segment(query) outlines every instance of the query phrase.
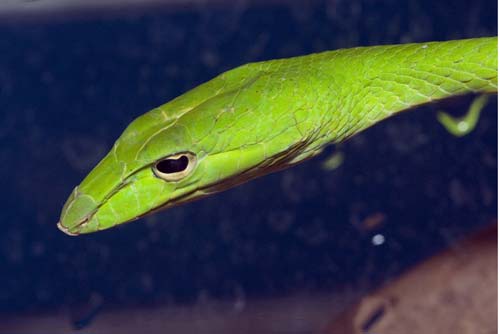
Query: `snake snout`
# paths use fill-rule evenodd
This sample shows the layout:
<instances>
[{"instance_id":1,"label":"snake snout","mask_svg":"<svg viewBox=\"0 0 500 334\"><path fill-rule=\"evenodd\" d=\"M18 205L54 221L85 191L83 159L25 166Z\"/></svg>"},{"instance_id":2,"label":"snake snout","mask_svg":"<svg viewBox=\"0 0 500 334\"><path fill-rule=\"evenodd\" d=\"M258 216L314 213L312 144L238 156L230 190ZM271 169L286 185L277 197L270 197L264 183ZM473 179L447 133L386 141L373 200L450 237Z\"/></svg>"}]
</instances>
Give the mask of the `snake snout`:
<instances>
[{"instance_id":1,"label":"snake snout","mask_svg":"<svg viewBox=\"0 0 500 334\"><path fill-rule=\"evenodd\" d=\"M90 196L79 192L77 186L74 190L66 202L63 208L60 219L57 225L61 231L69 235L78 235L81 228L83 226L91 220L92 216L95 212L98 206L94 199Z\"/></svg>"}]
</instances>

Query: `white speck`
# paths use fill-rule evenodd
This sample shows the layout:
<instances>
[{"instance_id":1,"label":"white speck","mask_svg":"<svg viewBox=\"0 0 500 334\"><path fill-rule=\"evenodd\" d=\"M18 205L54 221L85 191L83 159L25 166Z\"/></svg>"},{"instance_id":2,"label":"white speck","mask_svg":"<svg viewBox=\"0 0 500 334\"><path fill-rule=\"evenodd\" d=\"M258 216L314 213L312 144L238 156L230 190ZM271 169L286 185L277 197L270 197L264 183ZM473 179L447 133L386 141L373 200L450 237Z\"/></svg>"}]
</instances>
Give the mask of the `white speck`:
<instances>
[{"instance_id":1,"label":"white speck","mask_svg":"<svg viewBox=\"0 0 500 334\"><path fill-rule=\"evenodd\" d=\"M460 121L458 124L458 128L460 131L464 131L468 130L469 126L468 125L465 121Z\"/></svg>"},{"instance_id":2,"label":"white speck","mask_svg":"<svg viewBox=\"0 0 500 334\"><path fill-rule=\"evenodd\" d=\"M385 237L381 234L377 234L372 237L372 244L375 246L379 246L385 243Z\"/></svg>"},{"instance_id":3,"label":"white speck","mask_svg":"<svg viewBox=\"0 0 500 334\"><path fill-rule=\"evenodd\" d=\"M424 49L428 48L428 45L426 44L422 46L422 49Z\"/></svg>"}]
</instances>

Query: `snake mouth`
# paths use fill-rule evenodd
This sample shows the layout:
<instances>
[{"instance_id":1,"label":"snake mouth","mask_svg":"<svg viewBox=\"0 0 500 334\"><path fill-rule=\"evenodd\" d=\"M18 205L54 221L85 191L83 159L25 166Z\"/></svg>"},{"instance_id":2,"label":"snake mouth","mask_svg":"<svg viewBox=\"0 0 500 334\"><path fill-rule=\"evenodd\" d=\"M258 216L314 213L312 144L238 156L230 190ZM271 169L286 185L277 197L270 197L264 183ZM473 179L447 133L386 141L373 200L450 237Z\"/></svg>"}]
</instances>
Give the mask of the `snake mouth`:
<instances>
[{"instance_id":1,"label":"snake mouth","mask_svg":"<svg viewBox=\"0 0 500 334\"><path fill-rule=\"evenodd\" d=\"M84 230L87 224L94 220L95 215L98 211L109 199L123 188L128 185L128 182L122 182L107 195L101 203L97 203L91 195L79 191L79 186L77 186L70 196L65 205L60 219L57 224L58 229L64 233L71 236L77 236L84 233ZM68 219L68 212L75 212L78 220ZM90 206L88 203L90 198ZM82 200L84 205L82 205Z\"/></svg>"},{"instance_id":2,"label":"snake mouth","mask_svg":"<svg viewBox=\"0 0 500 334\"><path fill-rule=\"evenodd\" d=\"M70 236L76 236L79 234L77 233L73 233L69 231L69 229L61 224L61 222L60 220L57 224L57 228L64 233Z\"/></svg>"},{"instance_id":3,"label":"snake mouth","mask_svg":"<svg viewBox=\"0 0 500 334\"><path fill-rule=\"evenodd\" d=\"M73 232L69 229L73 230L75 229L79 230L87 224L90 220L90 219L95 212L95 210L93 213L88 216L82 219L77 225L70 227L67 227L62 224L62 221L59 221L57 224L58 229L64 233L70 236L77 236L81 233L77 232Z\"/></svg>"}]
</instances>

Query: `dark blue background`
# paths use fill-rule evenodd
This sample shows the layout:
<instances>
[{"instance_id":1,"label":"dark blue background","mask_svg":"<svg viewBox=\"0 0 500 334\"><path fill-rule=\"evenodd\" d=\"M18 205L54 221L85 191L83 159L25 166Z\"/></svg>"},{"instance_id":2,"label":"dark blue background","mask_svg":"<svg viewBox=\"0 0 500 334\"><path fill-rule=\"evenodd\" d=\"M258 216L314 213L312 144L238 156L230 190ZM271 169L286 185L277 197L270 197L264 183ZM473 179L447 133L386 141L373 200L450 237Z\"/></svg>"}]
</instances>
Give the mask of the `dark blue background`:
<instances>
[{"instance_id":1,"label":"dark blue background","mask_svg":"<svg viewBox=\"0 0 500 334\"><path fill-rule=\"evenodd\" d=\"M63 22L0 22L0 202L0 310L4 312L33 311L85 303L92 293L100 295L106 305L131 305L171 302L194 302L202 293L218 298L230 298L236 294L256 297L282 295L297 291L332 291L350 286L361 291L373 287L427 256L453 243L456 239L495 221L497 210L497 127L496 96L481 117L477 130L461 140L451 136L435 121L436 106L419 108L378 125L339 147L347 158L338 170L324 171L320 164L333 151L297 167L257 180L227 192L111 230L74 239L55 229L59 212L70 191L103 156L128 123L137 116L228 69L247 62L298 55L350 46L450 39L496 35L496 1L424 1L366 1L311 2L292 5L231 5L215 7L203 6L117 18L67 20ZM466 112L471 96L446 103L443 107L457 115ZM385 216L382 226L368 232L359 223L378 212ZM387 243L375 248L370 240L375 233L383 233Z\"/></svg>"}]
</instances>

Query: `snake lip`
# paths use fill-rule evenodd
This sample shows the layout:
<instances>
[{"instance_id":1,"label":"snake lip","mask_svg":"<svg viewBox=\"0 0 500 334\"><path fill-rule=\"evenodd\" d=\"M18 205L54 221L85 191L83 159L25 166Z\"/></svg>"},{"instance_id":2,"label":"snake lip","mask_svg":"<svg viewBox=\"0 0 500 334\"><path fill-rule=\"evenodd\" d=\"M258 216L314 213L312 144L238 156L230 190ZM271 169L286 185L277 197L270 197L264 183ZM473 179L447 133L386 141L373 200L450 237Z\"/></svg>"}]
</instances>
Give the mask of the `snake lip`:
<instances>
[{"instance_id":1,"label":"snake lip","mask_svg":"<svg viewBox=\"0 0 500 334\"><path fill-rule=\"evenodd\" d=\"M80 234L81 233L75 232L70 232L70 230L59 221L58 223L57 221L57 228L62 231L68 235L72 236L76 236ZM85 225L89 221L89 217L85 217L83 220L73 227L81 227Z\"/></svg>"},{"instance_id":2,"label":"snake lip","mask_svg":"<svg viewBox=\"0 0 500 334\"><path fill-rule=\"evenodd\" d=\"M62 231L64 233L70 236L77 236L78 234L79 233L74 233L69 231L68 228L67 228L61 224L60 220L57 224L58 229Z\"/></svg>"}]
</instances>

